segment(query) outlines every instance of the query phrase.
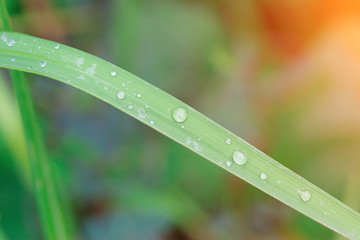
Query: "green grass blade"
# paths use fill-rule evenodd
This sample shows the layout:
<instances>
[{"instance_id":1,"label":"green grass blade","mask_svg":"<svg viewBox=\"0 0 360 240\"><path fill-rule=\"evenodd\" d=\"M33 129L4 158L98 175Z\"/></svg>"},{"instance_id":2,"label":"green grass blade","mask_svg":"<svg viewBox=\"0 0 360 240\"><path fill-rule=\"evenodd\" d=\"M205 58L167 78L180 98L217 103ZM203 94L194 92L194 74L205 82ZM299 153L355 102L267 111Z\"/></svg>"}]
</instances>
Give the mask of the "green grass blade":
<instances>
[{"instance_id":1,"label":"green grass blade","mask_svg":"<svg viewBox=\"0 0 360 240\"><path fill-rule=\"evenodd\" d=\"M39 125L37 120L30 89L26 76L23 72L15 71L11 70L10 74L12 81L15 94L18 104L26 137L27 148L29 155L31 170L31 175L35 197L43 229L46 239L70 239L63 211L61 206L60 199L54 180L52 171L51 162L49 161ZM0 20L2 30L12 31L11 23L9 18L4 0L0 0ZM2 37L2 42L11 46L13 43L10 39L7 43Z\"/></svg>"},{"instance_id":2,"label":"green grass blade","mask_svg":"<svg viewBox=\"0 0 360 240\"><path fill-rule=\"evenodd\" d=\"M2 229L1 227L0 229L0 240L7 240L8 239Z\"/></svg>"},{"instance_id":3,"label":"green grass blade","mask_svg":"<svg viewBox=\"0 0 360 240\"><path fill-rule=\"evenodd\" d=\"M49 77L73 86L94 96L110 104L181 144L219 166L309 217L329 228L351 239L360 239L360 214L293 172L232 133L184 103L152 85L114 65L94 56L64 45L22 34L2 32L0 36L0 67L24 71ZM185 111L173 111L181 106ZM173 113L176 113L178 122L174 121ZM234 152L238 158L234 161ZM241 153L246 157L246 163ZM12 40L14 44L7 44Z\"/></svg>"},{"instance_id":4,"label":"green grass blade","mask_svg":"<svg viewBox=\"0 0 360 240\"><path fill-rule=\"evenodd\" d=\"M5 79L2 73L0 71L0 132L2 132L6 143L16 163L17 168L19 169L19 173L24 185L30 190L31 184L30 167L29 162L26 144L24 132L22 124L14 98L11 93L10 89L5 83Z\"/></svg>"}]
</instances>

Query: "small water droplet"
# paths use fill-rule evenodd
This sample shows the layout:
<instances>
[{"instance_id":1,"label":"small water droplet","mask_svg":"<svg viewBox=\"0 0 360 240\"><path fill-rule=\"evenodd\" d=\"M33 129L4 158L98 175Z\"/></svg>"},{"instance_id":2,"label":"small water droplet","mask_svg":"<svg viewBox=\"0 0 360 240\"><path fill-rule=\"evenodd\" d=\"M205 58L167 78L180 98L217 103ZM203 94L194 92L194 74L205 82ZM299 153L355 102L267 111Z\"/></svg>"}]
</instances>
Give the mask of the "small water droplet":
<instances>
[{"instance_id":1,"label":"small water droplet","mask_svg":"<svg viewBox=\"0 0 360 240\"><path fill-rule=\"evenodd\" d=\"M182 130L185 126L183 125L181 126Z\"/></svg>"},{"instance_id":2,"label":"small water droplet","mask_svg":"<svg viewBox=\"0 0 360 240\"><path fill-rule=\"evenodd\" d=\"M47 62L43 60L41 61L40 62L40 67L44 68L47 64Z\"/></svg>"},{"instance_id":3,"label":"small water droplet","mask_svg":"<svg viewBox=\"0 0 360 240\"><path fill-rule=\"evenodd\" d=\"M132 110L134 108L133 105L128 105L128 109Z\"/></svg>"},{"instance_id":4,"label":"small water droplet","mask_svg":"<svg viewBox=\"0 0 360 240\"><path fill-rule=\"evenodd\" d=\"M247 158L245 154L243 152L239 151L234 151L233 155L232 157L235 162L236 163L240 165L242 165L246 163L247 162Z\"/></svg>"},{"instance_id":5,"label":"small water droplet","mask_svg":"<svg viewBox=\"0 0 360 240\"><path fill-rule=\"evenodd\" d=\"M13 40L8 40L10 41L6 44L9 46L14 46L16 42Z\"/></svg>"},{"instance_id":6,"label":"small water droplet","mask_svg":"<svg viewBox=\"0 0 360 240\"><path fill-rule=\"evenodd\" d=\"M187 117L187 113L185 109L181 107L177 107L179 108L175 108L172 112L172 116L175 122L183 122L185 121Z\"/></svg>"},{"instance_id":7,"label":"small water droplet","mask_svg":"<svg viewBox=\"0 0 360 240\"><path fill-rule=\"evenodd\" d=\"M122 87L125 87L125 83L122 83Z\"/></svg>"},{"instance_id":8,"label":"small water droplet","mask_svg":"<svg viewBox=\"0 0 360 240\"><path fill-rule=\"evenodd\" d=\"M154 123L154 121L151 120L150 123L152 126Z\"/></svg>"},{"instance_id":9,"label":"small water droplet","mask_svg":"<svg viewBox=\"0 0 360 240\"><path fill-rule=\"evenodd\" d=\"M149 105L145 105L145 108L149 108Z\"/></svg>"},{"instance_id":10,"label":"small water droplet","mask_svg":"<svg viewBox=\"0 0 360 240\"><path fill-rule=\"evenodd\" d=\"M230 145L232 141L230 140L232 139L228 138L225 140L226 144L229 144Z\"/></svg>"},{"instance_id":11,"label":"small water droplet","mask_svg":"<svg viewBox=\"0 0 360 240\"><path fill-rule=\"evenodd\" d=\"M230 161L226 161L226 165L230 167L232 164L232 162Z\"/></svg>"},{"instance_id":12,"label":"small water droplet","mask_svg":"<svg viewBox=\"0 0 360 240\"><path fill-rule=\"evenodd\" d=\"M11 61L14 62L15 62L16 59L15 58L11 58Z\"/></svg>"},{"instance_id":13,"label":"small water droplet","mask_svg":"<svg viewBox=\"0 0 360 240\"><path fill-rule=\"evenodd\" d=\"M141 98L139 97L143 96L139 93L138 95L137 93L137 97Z\"/></svg>"},{"instance_id":14,"label":"small water droplet","mask_svg":"<svg viewBox=\"0 0 360 240\"><path fill-rule=\"evenodd\" d=\"M300 197L304 202L308 202L309 201L311 197L311 193L307 190L302 190L298 189L297 192Z\"/></svg>"},{"instance_id":15,"label":"small water droplet","mask_svg":"<svg viewBox=\"0 0 360 240\"><path fill-rule=\"evenodd\" d=\"M267 179L267 175L265 173L261 173L260 176L260 177L262 180L266 180Z\"/></svg>"},{"instance_id":16,"label":"small water droplet","mask_svg":"<svg viewBox=\"0 0 360 240\"><path fill-rule=\"evenodd\" d=\"M58 44L54 46L55 49L59 49L60 45Z\"/></svg>"},{"instance_id":17,"label":"small water droplet","mask_svg":"<svg viewBox=\"0 0 360 240\"><path fill-rule=\"evenodd\" d=\"M119 91L117 94L117 98L121 100L125 98L125 94L126 95L124 91Z\"/></svg>"},{"instance_id":18,"label":"small water droplet","mask_svg":"<svg viewBox=\"0 0 360 240\"><path fill-rule=\"evenodd\" d=\"M117 74L117 72L116 71L112 71L111 74L111 76L116 76Z\"/></svg>"},{"instance_id":19,"label":"small water droplet","mask_svg":"<svg viewBox=\"0 0 360 240\"><path fill-rule=\"evenodd\" d=\"M223 163L223 161L219 161L219 164L222 165Z\"/></svg>"}]
</instances>

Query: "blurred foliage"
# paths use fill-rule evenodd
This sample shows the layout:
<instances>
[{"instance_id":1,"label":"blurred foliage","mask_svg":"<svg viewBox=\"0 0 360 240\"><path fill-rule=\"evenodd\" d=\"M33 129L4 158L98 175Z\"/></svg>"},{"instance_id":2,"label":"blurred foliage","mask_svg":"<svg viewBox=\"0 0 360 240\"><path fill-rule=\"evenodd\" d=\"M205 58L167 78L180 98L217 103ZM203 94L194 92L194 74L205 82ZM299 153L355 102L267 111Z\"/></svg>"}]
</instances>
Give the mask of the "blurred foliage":
<instances>
[{"instance_id":1,"label":"blurred foliage","mask_svg":"<svg viewBox=\"0 0 360 240\"><path fill-rule=\"evenodd\" d=\"M106 0L12 0L7 2L16 30L70 45L111 61L186 102L245 139L293 170L359 210L359 169L360 112L359 108L360 6L356 0L331 1L317 0L294 1L206 0L191 1L169 0ZM29 76L32 80L33 92L50 153L57 166L59 182L64 185L67 197L75 215L74 228L81 239L328 239L334 236L330 231L241 181L229 175L193 153L90 96L77 90L39 76ZM39 226L33 200L21 176L20 155L24 152L20 144L13 144L8 136L15 136L21 129L16 116L11 114L13 129L3 121L0 127L0 175L1 179L0 224L9 239L39 239ZM8 99L0 112L0 117L8 116L14 105L8 85L1 87L1 97Z\"/></svg>"}]
</instances>

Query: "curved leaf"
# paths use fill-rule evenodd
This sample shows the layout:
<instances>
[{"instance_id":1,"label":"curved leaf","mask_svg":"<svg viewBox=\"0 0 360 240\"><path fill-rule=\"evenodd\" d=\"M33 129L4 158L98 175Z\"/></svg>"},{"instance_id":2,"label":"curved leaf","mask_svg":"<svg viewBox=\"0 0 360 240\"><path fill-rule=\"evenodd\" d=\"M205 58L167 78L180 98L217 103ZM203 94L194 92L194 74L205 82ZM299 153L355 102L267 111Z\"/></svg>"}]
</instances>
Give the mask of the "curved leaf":
<instances>
[{"instance_id":1,"label":"curved leaf","mask_svg":"<svg viewBox=\"0 0 360 240\"><path fill-rule=\"evenodd\" d=\"M99 58L70 47L19 33L0 32L0 66L46 76L73 86L94 96L110 104L188 148L229 172L235 175L277 199L327 227L351 239L360 239L360 214L293 172L232 133L184 103L152 85L114 65Z\"/></svg>"}]
</instances>

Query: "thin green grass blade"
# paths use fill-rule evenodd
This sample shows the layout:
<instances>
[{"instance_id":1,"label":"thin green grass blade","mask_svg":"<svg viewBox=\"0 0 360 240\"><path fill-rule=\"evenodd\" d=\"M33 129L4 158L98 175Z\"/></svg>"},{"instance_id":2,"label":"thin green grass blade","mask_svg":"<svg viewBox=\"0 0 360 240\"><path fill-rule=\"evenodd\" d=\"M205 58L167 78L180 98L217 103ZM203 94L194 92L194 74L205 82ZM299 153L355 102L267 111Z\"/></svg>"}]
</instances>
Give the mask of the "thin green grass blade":
<instances>
[{"instance_id":1,"label":"thin green grass blade","mask_svg":"<svg viewBox=\"0 0 360 240\"><path fill-rule=\"evenodd\" d=\"M49 77L70 85L88 93L110 104L181 144L212 162L307 216L329 228L351 239L360 239L360 214L293 172L232 133L184 103L152 85L114 65L94 56L64 45L22 34L2 32L0 36L0 67L24 71ZM10 40L14 43L9 46Z\"/></svg>"},{"instance_id":2,"label":"thin green grass blade","mask_svg":"<svg viewBox=\"0 0 360 240\"><path fill-rule=\"evenodd\" d=\"M69 228L66 223L64 213L62 210L59 194L53 178L53 169L49 160L35 112L30 89L26 76L23 72L15 71L11 70L10 74L12 81L15 94L18 104L25 132L27 148L29 155L31 170L31 175L35 198L39 212L41 222L46 239L70 239L68 230ZM2 30L12 31L11 23L9 18L4 0L0 0L0 21ZM2 42L10 46L14 43L10 40L6 42L3 37Z\"/></svg>"},{"instance_id":3,"label":"thin green grass blade","mask_svg":"<svg viewBox=\"0 0 360 240\"><path fill-rule=\"evenodd\" d=\"M8 239L2 229L1 227L0 229L0 240L7 240Z\"/></svg>"},{"instance_id":4,"label":"thin green grass blade","mask_svg":"<svg viewBox=\"0 0 360 240\"><path fill-rule=\"evenodd\" d=\"M31 184L30 167L29 162L26 144L25 137L22 124L15 101L15 98L12 96L10 88L5 84L5 79L1 71L0 74L0 130L3 134L5 142L6 142L10 152L13 156L14 160L16 161L16 165L19 170L19 174L25 186L30 190Z\"/></svg>"}]
</instances>

